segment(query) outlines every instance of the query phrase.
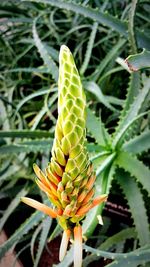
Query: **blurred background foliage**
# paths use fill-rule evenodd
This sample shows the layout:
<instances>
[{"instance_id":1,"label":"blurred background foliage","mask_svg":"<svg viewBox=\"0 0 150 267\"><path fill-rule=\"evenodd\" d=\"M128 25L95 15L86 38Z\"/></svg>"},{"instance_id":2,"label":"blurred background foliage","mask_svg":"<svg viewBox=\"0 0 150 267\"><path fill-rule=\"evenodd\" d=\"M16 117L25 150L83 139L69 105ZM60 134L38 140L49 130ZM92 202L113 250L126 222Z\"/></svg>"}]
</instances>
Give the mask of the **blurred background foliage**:
<instances>
[{"instance_id":1,"label":"blurred background foliage","mask_svg":"<svg viewBox=\"0 0 150 267\"><path fill-rule=\"evenodd\" d=\"M42 214L37 212L31 215L32 210L20 203L20 197L29 194L45 201L45 196L39 191L34 183L34 176L32 166L36 161L43 169L49 160L57 117L57 89L59 50L62 44L67 45L73 53L77 67L80 73L87 99L87 144L91 158L94 162L99 177L96 186L102 191L110 192L109 199L104 211L104 227L96 227L96 235L92 235L97 223L94 223L97 213L90 215L92 219L92 224L87 226L85 221L85 228L89 227L90 231L88 245L96 248L85 247L91 254L85 254L84 266L88 265L101 257L110 258L110 262L102 261L103 266L126 266L119 253L127 253L142 246L146 246L141 253L138 261L135 252L129 256L130 267L138 266L149 261L149 225L150 215L149 200L150 186L148 182L149 170L146 166L149 162L150 133L148 129L149 123L149 91L150 83L149 76L150 72L148 68L132 74L124 60L130 55L138 53L145 49L150 51L150 4L148 0L131 1L127 0L104 0L79 1L41 0L26 1L14 0L1 0L0 5L0 56L1 60L0 75L0 155L1 216L0 228L4 228L10 238L1 248L0 252L1 258L8 249L16 244L16 249L20 255L27 253L31 267L30 248L34 267L38 265L47 239L50 234L50 240L57 236L60 232L55 222L44 220ZM69 253L66 262L57 266L69 266L72 259ZM122 127L126 131L134 119L136 122L130 131L121 133ZM124 190L131 214L127 209L127 203L123 196L120 186ZM34 245L37 241L38 245L36 257L34 251ZM138 154L138 159L124 153ZM108 253L99 253L98 249L109 251ZM106 145L104 140L107 135L109 140ZM106 179L108 186L103 186ZM111 176L109 182L105 177ZM29 219L22 225L23 221L29 217ZM113 205L117 204L116 211ZM116 256L110 254L114 251ZM102 136L103 129L106 133ZM122 154L118 154L120 150ZM114 262L110 263L115 258Z\"/></svg>"}]
</instances>

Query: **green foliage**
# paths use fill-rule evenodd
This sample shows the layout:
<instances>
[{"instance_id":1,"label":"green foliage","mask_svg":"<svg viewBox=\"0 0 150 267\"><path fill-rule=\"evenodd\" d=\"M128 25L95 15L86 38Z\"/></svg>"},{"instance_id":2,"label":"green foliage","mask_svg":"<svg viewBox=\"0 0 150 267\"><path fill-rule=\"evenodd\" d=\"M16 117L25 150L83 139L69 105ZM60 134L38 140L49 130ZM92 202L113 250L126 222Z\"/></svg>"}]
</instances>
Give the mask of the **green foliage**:
<instances>
[{"instance_id":1,"label":"green foliage","mask_svg":"<svg viewBox=\"0 0 150 267\"><path fill-rule=\"evenodd\" d=\"M80 72L82 76L86 70L88 66L88 62L89 63L92 51L92 50L94 43L96 32L97 32L98 24L97 22L94 22L91 33L87 47L87 48L83 64L82 65L80 71Z\"/></svg>"},{"instance_id":2,"label":"green foliage","mask_svg":"<svg viewBox=\"0 0 150 267\"><path fill-rule=\"evenodd\" d=\"M35 43L36 46L40 54L42 59L43 59L45 65L47 66L49 71L52 75L55 81L57 82L58 78L58 66L57 68L56 64L51 57L48 52L47 49L41 41L39 37L36 29L36 25L37 19L35 19L33 23L33 36Z\"/></svg>"},{"instance_id":3,"label":"green foliage","mask_svg":"<svg viewBox=\"0 0 150 267\"><path fill-rule=\"evenodd\" d=\"M136 267L150 262L150 256L149 246L142 246L149 243L150 234L148 221L150 217L150 211L148 205L150 190L150 172L148 167L150 142L149 117L150 82L149 73L149 52L150 48L149 27L149 5L148 1L99 1L76 1L32 0L28 1L0 1L1 18L0 54L1 58L0 81L0 198L8 204L2 212L0 228L8 224L10 216L14 216L19 212L23 205L19 203L19 198L29 193L41 197L33 185L34 178L32 164L37 161L44 168L49 160L54 134L57 115L57 97L58 59L60 46L65 43L74 54L75 60L80 73L87 100L87 147L97 175L97 179L95 183L96 195L106 193L110 196L109 202L115 195L118 206L124 197L128 204L134 226L130 223L117 221L118 232L112 233L113 217L106 209L106 219L103 227L98 227L98 217L104 210L104 205L96 207L88 213L83 222L83 234L95 248L84 246L88 252L83 262L83 266L87 266L91 263L103 257L113 261L105 266L125 266ZM49 234L51 240L60 234L60 228L50 220L43 218L42 213L36 212L27 219L9 238L0 248L0 257L4 256L5 252L23 241L27 238L32 251L33 265L37 266ZM140 71L129 73L122 67L116 65L117 57L127 59L130 68ZM63 262L54 266L67 267L72 263L72 247L68 252ZM33 254L36 241L38 245L37 253ZM116 188L115 183L120 185L121 192ZM98 231L93 232L97 226ZM26 248L26 244L20 251ZM30 237L33 231L33 238ZM91 238L95 238L94 243Z\"/></svg>"},{"instance_id":4,"label":"green foliage","mask_svg":"<svg viewBox=\"0 0 150 267\"><path fill-rule=\"evenodd\" d=\"M148 220L142 194L141 193L140 189L134 179L131 178L130 175L128 175L122 171L118 171L117 174L117 180L121 186L122 189L128 202L131 212L133 218L135 223L141 247L142 246L150 243L150 236Z\"/></svg>"},{"instance_id":5,"label":"green foliage","mask_svg":"<svg viewBox=\"0 0 150 267\"><path fill-rule=\"evenodd\" d=\"M20 199L22 196L26 196L28 194L29 190L30 189L27 189L26 185L15 197L5 211L5 212L2 218L1 217L0 226L0 231L1 231L4 225L8 218L15 209L20 203Z\"/></svg>"},{"instance_id":6,"label":"green foliage","mask_svg":"<svg viewBox=\"0 0 150 267\"><path fill-rule=\"evenodd\" d=\"M87 252L88 251L94 253L97 255L101 255L103 257L111 259L115 259L116 260L112 263L107 265L108 266L127 266L128 263L128 266L137 266L140 264L144 264L150 261L150 248L148 247L143 247L132 252L126 253L114 253L106 252L101 250L90 248L92 247L84 246Z\"/></svg>"},{"instance_id":7,"label":"green foliage","mask_svg":"<svg viewBox=\"0 0 150 267\"><path fill-rule=\"evenodd\" d=\"M25 221L16 231L5 243L0 246L0 259L4 256L7 251L19 242L21 238L25 235L41 221L43 217L43 214L39 212L35 212L32 216Z\"/></svg>"},{"instance_id":8,"label":"green foliage","mask_svg":"<svg viewBox=\"0 0 150 267\"><path fill-rule=\"evenodd\" d=\"M28 1L34 2L48 4L57 7L65 9L70 10L76 13L92 19L97 21L111 28L116 31L120 34L126 37L127 35L127 25L125 22L121 22L119 19L112 16L110 14L104 13L100 11L94 10L88 7L85 7L79 4L63 1L58 0L57 2L53 0L30 0ZM140 46L147 48L149 48L149 43L148 45L149 39L148 37L141 34L141 32L137 31L137 37L139 45Z\"/></svg>"},{"instance_id":9,"label":"green foliage","mask_svg":"<svg viewBox=\"0 0 150 267\"><path fill-rule=\"evenodd\" d=\"M87 108L87 128L95 139L99 145L104 146L108 142L109 136L101 120L97 118L96 117L89 108L88 110Z\"/></svg>"},{"instance_id":10,"label":"green foliage","mask_svg":"<svg viewBox=\"0 0 150 267\"><path fill-rule=\"evenodd\" d=\"M97 249L102 250L108 250L115 249L123 243L125 243L126 240L134 238L135 240L136 238L136 233L134 228L127 228L122 230L116 234L110 237L109 237L97 247ZM88 264L95 260L97 261L97 260L101 258L102 257L94 254L96 253L92 253L86 257L83 262L83 266L88 266Z\"/></svg>"},{"instance_id":11,"label":"green foliage","mask_svg":"<svg viewBox=\"0 0 150 267\"><path fill-rule=\"evenodd\" d=\"M122 151L123 152L120 152L117 159L116 158L116 163L121 167L128 171L133 176L141 183L144 189L148 191L149 195L150 193L150 182L149 184L150 171L147 166L146 166L140 161L135 157L126 152Z\"/></svg>"},{"instance_id":12,"label":"green foliage","mask_svg":"<svg viewBox=\"0 0 150 267\"><path fill-rule=\"evenodd\" d=\"M51 220L48 216L42 223L42 229L39 242L38 247L37 253L36 256L34 263L34 265L32 266L36 267L38 266L40 258L46 243L48 234L50 229L51 224Z\"/></svg>"},{"instance_id":13,"label":"green foliage","mask_svg":"<svg viewBox=\"0 0 150 267\"><path fill-rule=\"evenodd\" d=\"M4 145L0 147L0 153L8 154L11 153L19 153L24 152L28 153L34 151L34 152L45 151L45 150L49 151L51 149L53 141L53 139L52 139L48 138L50 139L41 140L23 141L20 143L16 143Z\"/></svg>"},{"instance_id":14,"label":"green foliage","mask_svg":"<svg viewBox=\"0 0 150 267\"><path fill-rule=\"evenodd\" d=\"M142 52L137 54L128 56L126 60L127 63L131 71L137 71L144 68L150 68L150 52L144 49Z\"/></svg>"},{"instance_id":15,"label":"green foliage","mask_svg":"<svg viewBox=\"0 0 150 267\"><path fill-rule=\"evenodd\" d=\"M148 150L150 147L150 141L149 143L150 137L150 130L147 130L143 132L139 135L134 137L134 138L129 140L128 142L124 143L123 148L126 151L131 152L137 154L139 154L143 152Z\"/></svg>"}]
</instances>

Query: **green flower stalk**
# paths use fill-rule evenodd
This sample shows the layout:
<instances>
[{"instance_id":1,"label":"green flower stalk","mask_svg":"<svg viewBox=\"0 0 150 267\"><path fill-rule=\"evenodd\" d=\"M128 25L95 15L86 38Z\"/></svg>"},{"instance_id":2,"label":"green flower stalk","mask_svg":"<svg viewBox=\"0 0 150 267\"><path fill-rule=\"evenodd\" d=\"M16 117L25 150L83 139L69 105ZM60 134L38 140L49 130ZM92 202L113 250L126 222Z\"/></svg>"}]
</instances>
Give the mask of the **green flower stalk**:
<instances>
[{"instance_id":1,"label":"green flower stalk","mask_svg":"<svg viewBox=\"0 0 150 267\"><path fill-rule=\"evenodd\" d=\"M58 118L55 131L55 137L52 149L52 158L45 171L43 173L35 163L33 167L37 177L36 182L40 189L44 191L53 205L54 209L36 201L28 198L22 198L22 201L54 218L57 218L58 222L64 230L61 244L59 257L61 262L66 253L69 240L71 235L74 237L74 267L80 267L82 264L82 229L80 223L88 211L96 205L99 204L107 199L107 195L102 195L94 199L95 188L94 190L94 184L96 176L89 158L85 143L86 139L86 131L85 127L86 123L86 114L85 110L86 106L86 100L79 75L72 55L69 49L64 44L60 50L59 63L58 98Z\"/></svg>"}]
</instances>

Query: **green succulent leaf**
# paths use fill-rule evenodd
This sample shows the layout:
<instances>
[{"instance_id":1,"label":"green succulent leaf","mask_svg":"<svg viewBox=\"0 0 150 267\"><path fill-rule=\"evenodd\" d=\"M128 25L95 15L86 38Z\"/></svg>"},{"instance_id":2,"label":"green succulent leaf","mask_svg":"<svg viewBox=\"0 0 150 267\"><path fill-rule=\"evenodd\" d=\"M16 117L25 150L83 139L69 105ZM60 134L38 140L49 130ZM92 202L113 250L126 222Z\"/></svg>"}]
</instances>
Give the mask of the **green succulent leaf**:
<instances>
[{"instance_id":1,"label":"green succulent leaf","mask_svg":"<svg viewBox=\"0 0 150 267\"><path fill-rule=\"evenodd\" d=\"M18 143L8 144L4 145L0 147L0 153L6 154L15 153L20 153L24 152L27 153L34 152L34 153L43 151L47 150L48 152L51 148L53 143L53 139L49 138L42 140L41 139L39 140L26 141Z\"/></svg>"},{"instance_id":2,"label":"green succulent leaf","mask_svg":"<svg viewBox=\"0 0 150 267\"><path fill-rule=\"evenodd\" d=\"M104 73L105 76L105 69L107 69L107 67L110 63L112 60L113 64L115 60L121 52L121 51L125 44L126 40L122 39L119 39L119 40L110 50L102 60L98 66L97 67L95 71L91 76L91 79L92 77L95 82L98 78L98 84L100 84L102 74ZM110 69L111 71L111 68Z\"/></svg>"},{"instance_id":3,"label":"green succulent leaf","mask_svg":"<svg viewBox=\"0 0 150 267\"><path fill-rule=\"evenodd\" d=\"M98 26L98 23L96 22L94 22L92 28L91 34L88 42L87 49L86 51L84 60L80 70L81 75L83 75L87 68L89 63L93 47L96 34Z\"/></svg>"},{"instance_id":4,"label":"green succulent leaf","mask_svg":"<svg viewBox=\"0 0 150 267\"><path fill-rule=\"evenodd\" d=\"M47 217L48 218L45 218L42 224L43 224L42 230L40 236L39 245L38 243L38 248L34 263L33 267L37 267L39 263L40 258L42 254L44 247L45 247L48 235L51 225L52 221L51 218Z\"/></svg>"},{"instance_id":5,"label":"green succulent leaf","mask_svg":"<svg viewBox=\"0 0 150 267\"><path fill-rule=\"evenodd\" d=\"M73 261L73 256L72 258L73 252L73 246L71 246L71 247L68 251L63 261L56 265L55 264L52 266L57 267L69 267Z\"/></svg>"},{"instance_id":6,"label":"green succulent leaf","mask_svg":"<svg viewBox=\"0 0 150 267\"><path fill-rule=\"evenodd\" d=\"M150 170L140 161L135 157L134 157L127 152L123 152L123 151L119 153L118 152L118 156L116 159L116 164L118 164L118 166L122 168L126 171L127 171L133 176L137 179L138 182L140 182L144 189L148 191L149 195L150 193L150 184L149 180L150 174Z\"/></svg>"},{"instance_id":7,"label":"green succulent leaf","mask_svg":"<svg viewBox=\"0 0 150 267\"><path fill-rule=\"evenodd\" d=\"M149 79L147 79L142 90L140 90L137 96L127 112L124 117L119 124L119 127L118 127L116 132L113 138L113 145L114 147L118 145L118 143L122 143L124 135L127 130L132 124L136 119L141 118L139 117L143 115L141 114L138 115L138 113L139 113L143 103L149 92L150 86Z\"/></svg>"},{"instance_id":8,"label":"green succulent leaf","mask_svg":"<svg viewBox=\"0 0 150 267\"><path fill-rule=\"evenodd\" d=\"M108 163L108 159L104 160L104 167L103 169L100 165L101 171L101 172L100 171L98 177L97 175L96 186L96 193L97 195L102 194L109 194L109 189L110 191L111 184L114 174L115 170L115 166L114 165L108 166L111 164L113 157L110 157ZM101 214L104 206L105 205L101 204L92 209L87 215L83 223L83 227L82 225L83 231L83 235L87 237L90 237L92 234L98 223L98 219L97 216ZM107 164L106 166L106 162L107 160ZM102 171L103 171L105 172L101 173Z\"/></svg>"},{"instance_id":9,"label":"green succulent leaf","mask_svg":"<svg viewBox=\"0 0 150 267\"><path fill-rule=\"evenodd\" d=\"M114 260L114 262L106 266L113 266L121 267L121 266L125 267L127 266L127 262L129 262L128 266L132 266L136 267L140 264L144 264L148 262L150 262L150 250L149 246L144 246L141 248L128 253L116 253L108 252L101 250L97 249L93 249L93 248L86 245L84 245L84 249L87 251L92 253L98 256L105 257L103 258L108 258Z\"/></svg>"},{"instance_id":10,"label":"green succulent leaf","mask_svg":"<svg viewBox=\"0 0 150 267\"><path fill-rule=\"evenodd\" d=\"M42 138L40 139L45 138L52 137L52 134L47 131L37 130L32 131L28 130L12 130L8 131L0 131L0 138Z\"/></svg>"},{"instance_id":11,"label":"green succulent leaf","mask_svg":"<svg viewBox=\"0 0 150 267\"><path fill-rule=\"evenodd\" d=\"M116 133L121 127L123 126L121 126L124 120L127 115L127 113L129 110L131 106L131 105L134 101L138 94L140 90L141 85L140 78L140 74L138 73L132 73L129 78L129 84L127 88L127 91L126 98L123 104L123 108L120 114L120 116L118 126L116 129Z\"/></svg>"},{"instance_id":12,"label":"green succulent leaf","mask_svg":"<svg viewBox=\"0 0 150 267\"><path fill-rule=\"evenodd\" d=\"M138 186L137 182L127 173L126 173L122 170L118 170L116 174L116 178L119 183L128 202L131 213L132 218L133 218L136 229L140 243L141 246L143 246L150 243L150 236L148 219L147 217L145 205L143 200L143 196L139 187Z\"/></svg>"},{"instance_id":13,"label":"green succulent leaf","mask_svg":"<svg viewBox=\"0 0 150 267\"><path fill-rule=\"evenodd\" d=\"M113 249L117 246L115 245L119 245L124 242L128 239L132 239L132 238L136 239L137 235L137 234L134 228L127 228L122 230L116 234L110 237L106 237L108 238L101 244L100 245L97 249L102 250L107 250L113 248ZM94 254L89 255L83 260L83 264L85 267L89 265L92 262L102 257Z\"/></svg>"},{"instance_id":14,"label":"green succulent leaf","mask_svg":"<svg viewBox=\"0 0 150 267\"><path fill-rule=\"evenodd\" d=\"M18 112L23 105L32 99L36 97L48 94L50 92L56 92L57 90L56 86L55 88L49 89L50 88L46 89L40 90L29 95L23 98L18 104L15 111L15 114Z\"/></svg>"},{"instance_id":15,"label":"green succulent leaf","mask_svg":"<svg viewBox=\"0 0 150 267\"><path fill-rule=\"evenodd\" d=\"M92 111L88 108L87 111L87 120L86 122L88 131L90 132L95 139L99 145L103 146L107 146L107 144L109 140L109 135L106 130L103 123L102 123L100 119L96 117Z\"/></svg>"},{"instance_id":16,"label":"green succulent leaf","mask_svg":"<svg viewBox=\"0 0 150 267\"><path fill-rule=\"evenodd\" d=\"M137 71L144 68L150 68L150 51L148 51L145 49L140 53L132 55L130 55L125 59L127 60L125 60L128 65L129 69L132 71Z\"/></svg>"},{"instance_id":17,"label":"green succulent leaf","mask_svg":"<svg viewBox=\"0 0 150 267\"><path fill-rule=\"evenodd\" d=\"M44 215L40 212L38 211L34 213L16 230L16 231L7 241L0 246L0 259L4 256L6 252L20 241L22 237L26 234L33 228L42 220L43 216Z\"/></svg>"},{"instance_id":18,"label":"green succulent leaf","mask_svg":"<svg viewBox=\"0 0 150 267\"><path fill-rule=\"evenodd\" d=\"M97 100L104 105L109 109L113 111L118 112L109 102L105 95L102 93L101 89L96 83L91 81L92 82L85 82L84 85L85 89L91 93L96 96Z\"/></svg>"},{"instance_id":19,"label":"green succulent leaf","mask_svg":"<svg viewBox=\"0 0 150 267\"><path fill-rule=\"evenodd\" d=\"M148 150L150 147L150 130L147 130L145 131L139 135L129 140L128 142L124 143L123 148L122 146L123 150L136 154L139 154L143 152Z\"/></svg>"},{"instance_id":20,"label":"green succulent leaf","mask_svg":"<svg viewBox=\"0 0 150 267\"><path fill-rule=\"evenodd\" d=\"M85 7L80 4L58 0L57 1L57 2L54 0L29 0L27 1L40 3L47 4L58 7L59 8L66 9L72 11L76 13L92 19L107 26L116 31L120 34L126 37L127 37L127 26L126 22L123 22L118 19L107 13L103 13L102 11L98 11L90 8L89 7ZM137 31L137 40L138 44L140 47L144 47L148 49L150 49L150 42L149 37L148 37L139 31Z\"/></svg>"},{"instance_id":21,"label":"green succulent leaf","mask_svg":"<svg viewBox=\"0 0 150 267\"><path fill-rule=\"evenodd\" d=\"M27 195L29 191L29 187L25 186L15 197L10 203L6 210L5 210L4 214L1 219L0 222L0 231L1 231L4 225L9 217L13 212L15 209L20 203L20 199L22 196L26 196Z\"/></svg>"},{"instance_id":22,"label":"green succulent leaf","mask_svg":"<svg viewBox=\"0 0 150 267\"><path fill-rule=\"evenodd\" d=\"M52 75L52 76L57 83L58 77L58 68L52 58L48 52L46 48L40 39L37 32L36 26L37 18L36 18L33 23L33 37L35 42L35 46L36 45L41 56L44 62L44 63L48 68Z\"/></svg>"}]
</instances>

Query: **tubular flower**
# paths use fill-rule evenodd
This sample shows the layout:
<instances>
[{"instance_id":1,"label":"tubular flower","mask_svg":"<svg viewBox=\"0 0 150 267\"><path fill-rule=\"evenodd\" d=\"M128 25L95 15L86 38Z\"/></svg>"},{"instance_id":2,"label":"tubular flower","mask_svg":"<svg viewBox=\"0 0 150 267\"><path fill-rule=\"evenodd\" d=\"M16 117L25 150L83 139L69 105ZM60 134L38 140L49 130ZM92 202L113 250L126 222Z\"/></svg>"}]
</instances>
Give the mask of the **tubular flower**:
<instances>
[{"instance_id":1,"label":"tubular flower","mask_svg":"<svg viewBox=\"0 0 150 267\"><path fill-rule=\"evenodd\" d=\"M60 248L60 260L63 260L66 253L66 251L71 234L74 238L74 267L80 267L82 263L82 229L80 225L80 222L89 210L107 199L107 195L102 195L94 199L94 192L95 194L94 184L96 176L91 163L89 160L88 153L85 145L86 137L85 125L86 123L86 112L85 114L86 101L81 82L73 57L69 49L63 45L60 50L59 62L60 66L59 68L58 93L58 118L55 131L55 137L52 149L52 158L45 171L43 173L35 163L33 167L37 177L36 182L40 189L46 193L49 199L54 206L54 210L34 200L27 198L22 198L22 201L31 206L57 219L64 231Z\"/></svg>"}]
</instances>

